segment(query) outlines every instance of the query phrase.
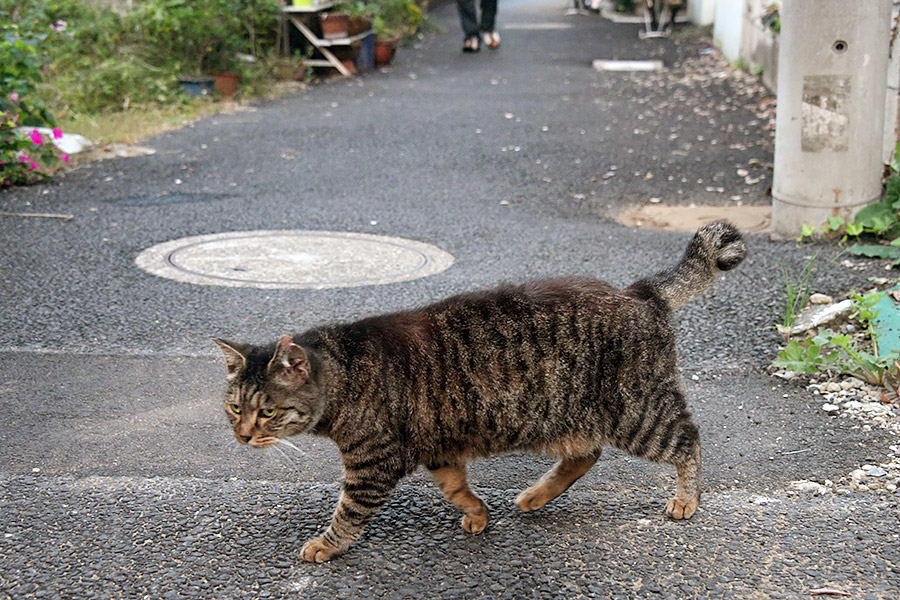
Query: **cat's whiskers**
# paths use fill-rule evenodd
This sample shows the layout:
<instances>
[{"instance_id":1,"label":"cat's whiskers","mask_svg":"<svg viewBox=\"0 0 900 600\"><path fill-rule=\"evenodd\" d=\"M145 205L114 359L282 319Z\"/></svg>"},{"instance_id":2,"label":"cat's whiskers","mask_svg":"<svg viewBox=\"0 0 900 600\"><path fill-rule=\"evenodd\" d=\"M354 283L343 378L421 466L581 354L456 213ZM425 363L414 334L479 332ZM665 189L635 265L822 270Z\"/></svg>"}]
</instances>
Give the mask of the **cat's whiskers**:
<instances>
[{"instance_id":1,"label":"cat's whiskers","mask_svg":"<svg viewBox=\"0 0 900 600\"><path fill-rule=\"evenodd\" d=\"M278 444L282 444L292 449L298 453L301 457L305 457L305 452L292 443L284 439L279 438L275 440Z\"/></svg>"},{"instance_id":2,"label":"cat's whiskers","mask_svg":"<svg viewBox=\"0 0 900 600\"><path fill-rule=\"evenodd\" d=\"M290 459L286 453L275 445L271 446L270 447L276 451L283 457L290 462Z\"/></svg>"}]
</instances>

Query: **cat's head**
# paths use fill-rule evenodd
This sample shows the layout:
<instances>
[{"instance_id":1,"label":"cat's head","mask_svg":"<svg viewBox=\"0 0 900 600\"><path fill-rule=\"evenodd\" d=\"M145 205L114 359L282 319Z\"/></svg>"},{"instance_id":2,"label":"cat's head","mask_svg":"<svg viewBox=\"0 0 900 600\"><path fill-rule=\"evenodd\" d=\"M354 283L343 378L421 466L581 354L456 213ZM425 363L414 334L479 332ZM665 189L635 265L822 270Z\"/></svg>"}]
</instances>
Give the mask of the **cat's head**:
<instances>
[{"instance_id":1,"label":"cat's head","mask_svg":"<svg viewBox=\"0 0 900 600\"><path fill-rule=\"evenodd\" d=\"M228 374L228 386L224 399L224 407L239 442L257 447L264 447L274 444L277 439L310 431L319 421L324 411L324 403L320 396L313 374L314 368L311 355L285 334L274 346L263 347L212 339L224 352Z\"/></svg>"}]
</instances>

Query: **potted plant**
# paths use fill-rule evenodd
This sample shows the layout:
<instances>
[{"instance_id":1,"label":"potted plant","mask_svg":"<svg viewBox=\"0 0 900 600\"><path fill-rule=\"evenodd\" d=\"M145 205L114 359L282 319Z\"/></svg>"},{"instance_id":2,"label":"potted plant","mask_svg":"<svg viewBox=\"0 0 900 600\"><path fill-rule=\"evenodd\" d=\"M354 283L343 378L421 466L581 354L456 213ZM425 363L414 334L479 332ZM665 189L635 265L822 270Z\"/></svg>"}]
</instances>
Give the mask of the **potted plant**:
<instances>
[{"instance_id":1,"label":"potted plant","mask_svg":"<svg viewBox=\"0 0 900 600\"><path fill-rule=\"evenodd\" d=\"M372 29L373 25L373 18L378 10L378 5L373 2L367 2L363 0L355 0L346 4L344 10L349 16L349 24L348 35L351 37L365 32Z\"/></svg>"},{"instance_id":2,"label":"potted plant","mask_svg":"<svg viewBox=\"0 0 900 600\"><path fill-rule=\"evenodd\" d=\"M323 39L329 40L345 38L349 36L349 27L350 17L348 13L342 10L337 9L320 13L320 23Z\"/></svg>"},{"instance_id":3,"label":"potted plant","mask_svg":"<svg viewBox=\"0 0 900 600\"><path fill-rule=\"evenodd\" d=\"M389 64L394 59L398 43L417 34L425 21L424 12L416 0L375 0L378 6L373 20L376 36L374 54L376 66L383 66Z\"/></svg>"},{"instance_id":4,"label":"potted plant","mask_svg":"<svg viewBox=\"0 0 900 600\"><path fill-rule=\"evenodd\" d=\"M374 43L374 66L386 66L390 64L395 57L399 35L383 28L376 27L376 37Z\"/></svg>"},{"instance_id":5,"label":"potted plant","mask_svg":"<svg viewBox=\"0 0 900 600\"><path fill-rule=\"evenodd\" d=\"M236 92L240 82L241 70L235 57L237 49L228 44L221 44L206 57L203 68L206 74L214 79L213 87L221 96L232 97Z\"/></svg>"},{"instance_id":6,"label":"potted plant","mask_svg":"<svg viewBox=\"0 0 900 600\"><path fill-rule=\"evenodd\" d=\"M215 79L208 72L223 72L222 66L230 63L234 55L243 44L243 26L238 15L229 9L229 0L149 0L141 4L134 17L146 37L154 40L160 51L165 53L181 74L177 79L188 95L206 95L212 92Z\"/></svg>"}]
</instances>

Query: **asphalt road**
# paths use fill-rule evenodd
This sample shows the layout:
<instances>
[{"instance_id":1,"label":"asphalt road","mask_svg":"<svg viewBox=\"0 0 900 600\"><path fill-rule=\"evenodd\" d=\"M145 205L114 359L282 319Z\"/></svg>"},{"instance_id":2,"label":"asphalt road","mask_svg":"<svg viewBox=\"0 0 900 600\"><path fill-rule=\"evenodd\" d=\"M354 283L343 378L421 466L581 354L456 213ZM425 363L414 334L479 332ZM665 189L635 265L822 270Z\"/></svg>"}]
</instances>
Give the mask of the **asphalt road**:
<instances>
[{"instance_id":1,"label":"asphalt road","mask_svg":"<svg viewBox=\"0 0 900 600\"><path fill-rule=\"evenodd\" d=\"M565 16L565 2L514 0L500 4L501 50L464 56L453 5L434 11L442 31L429 34L386 70L200 121L147 141L156 155L91 163L42 185L0 193L0 210L73 214L73 220L0 217L0 408L0 597L23 598L806 598L813 589L834 588L858 598L900 598L900 501L897 494L814 495L792 491L791 480L838 480L865 462L876 462L897 439L823 412L816 396L763 372L780 341L771 328L783 294L783 272L798 274L815 250L751 234L747 261L678 314L682 372L704 445L704 492L698 513L687 523L668 521L662 514L675 485L672 470L610 451L568 493L536 513L519 514L511 500L551 464L548 458L514 455L475 463L470 480L492 509L489 528L476 538L462 532L458 516L424 473L407 478L349 553L326 565L307 565L298 558L303 542L324 530L339 492L340 458L327 440L298 437L296 454L238 447L219 408L225 368L210 336L266 342L285 332L429 302L452 293L545 275L592 274L619 285L676 261L689 234L628 229L614 221L615 213L655 197L668 204L767 205L772 145L763 90L726 70L703 37L640 41L634 25L614 25L594 16ZM263 229L349 231L405 237L436 245L454 255L455 265L439 274L405 283L314 291L197 286L154 277L134 267L134 257L149 246L184 236ZM821 273L819 292L862 289L881 266L839 260ZM664 59L663 74L596 73L590 66L594 58ZM825 246L816 264L823 265L836 249Z\"/></svg>"}]
</instances>

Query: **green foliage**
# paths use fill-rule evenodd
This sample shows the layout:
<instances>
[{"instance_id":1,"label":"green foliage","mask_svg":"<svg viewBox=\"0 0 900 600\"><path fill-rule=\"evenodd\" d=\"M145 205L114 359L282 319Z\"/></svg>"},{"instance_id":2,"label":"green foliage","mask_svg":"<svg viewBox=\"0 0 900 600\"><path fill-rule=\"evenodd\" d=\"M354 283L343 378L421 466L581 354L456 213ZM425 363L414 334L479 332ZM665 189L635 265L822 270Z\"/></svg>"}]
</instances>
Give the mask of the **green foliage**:
<instances>
[{"instance_id":1,"label":"green foliage","mask_svg":"<svg viewBox=\"0 0 900 600\"><path fill-rule=\"evenodd\" d=\"M98 9L81 0L0 0L0 22L9 21L19 29L44 36L54 33L47 25L66 21L65 35L57 35L52 44L41 45L43 82L36 85L35 93L59 114L73 116L177 104L188 101L177 87L174 76L209 72L230 71L253 78L267 68L237 58L241 53L260 60L274 55L280 12L278 0L148 0L135 4L135 10L125 15L106 9Z\"/></svg>"},{"instance_id":2,"label":"green foliage","mask_svg":"<svg viewBox=\"0 0 900 600\"><path fill-rule=\"evenodd\" d=\"M378 7L373 17L373 23L377 35L381 37L391 37L398 38L402 41L411 38L417 34L425 24L425 15L421 6L414 0L372 0Z\"/></svg>"},{"instance_id":3,"label":"green foliage","mask_svg":"<svg viewBox=\"0 0 900 600\"><path fill-rule=\"evenodd\" d=\"M815 235L816 231L814 227L804 223L801 227L801 232L800 236L797 240L799 243L805 239Z\"/></svg>"},{"instance_id":4,"label":"green foliage","mask_svg":"<svg viewBox=\"0 0 900 600\"><path fill-rule=\"evenodd\" d=\"M174 65L183 74L201 74L206 72L232 70L238 67L235 58L239 52L255 56L260 52L264 33L276 31L278 19L278 3L274 0L148 0L139 5L138 10L128 17L128 21L155 55Z\"/></svg>"},{"instance_id":5,"label":"green foliage","mask_svg":"<svg viewBox=\"0 0 900 600\"><path fill-rule=\"evenodd\" d=\"M765 9L761 18L762 25L778 35L781 30L780 12L778 3L772 3Z\"/></svg>"},{"instance_id":6,"label":"green foliage","mask_svg":"<svg viewBox=\"0 0 900 600\"><path fill-rule=\"evenodd\" d=\"M351 2L345 2L334 6L334 10L347 13L351 17L366 17L371 18L380 13L380 7L376 1L368 2L361 0L354 0Z\"/></svg>"},{"instance_id":7,"label":"green foliage","mask_svg":"<svg viewBox=\"0 0 900 600\"><path fill-rule=\"evenodd\" d=\"M615 12L631 14L635 12L636 8L635 5L634 0L617 0L615 7Z\"/></svg>"},{"instance_id":8,"label":"green foliage","mask_svg":"<svg viewBox=\"0 0 900 600\"><path fill-rule=\"evenodd\" d=\"M896 377L900 356L896 351L888 354L880 354L878 347L879 334L874 325L878 312L874 306L884 297L883 293L858 294L854 292L851 297L854 306L850 317L860 323L864 329L862 339L820 328L814 337L804 340L790 340L773 363L777 367L793 371L812 374L817 373L840 374L853 376L873 385L883 385L887 376Z\"/></svg>"}]
</instances>

